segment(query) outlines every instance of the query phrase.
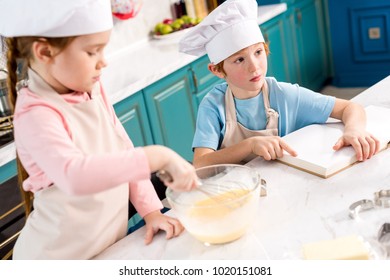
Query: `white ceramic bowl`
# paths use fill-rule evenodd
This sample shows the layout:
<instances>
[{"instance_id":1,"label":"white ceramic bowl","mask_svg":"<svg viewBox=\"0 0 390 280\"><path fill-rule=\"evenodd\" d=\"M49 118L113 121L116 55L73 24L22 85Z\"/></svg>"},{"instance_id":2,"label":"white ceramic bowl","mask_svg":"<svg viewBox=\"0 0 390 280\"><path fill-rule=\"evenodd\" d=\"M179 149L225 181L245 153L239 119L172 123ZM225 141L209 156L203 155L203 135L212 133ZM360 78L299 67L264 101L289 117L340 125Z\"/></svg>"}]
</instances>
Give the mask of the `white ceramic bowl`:
<instances>
[{"instance_id":1,"label":"white ceramic bowl","mask_svg":"<svg viewBox=\"0 0 390 280\"><path fill-rule=\"evenodd\" d=\"M168 189L166 193L167 199L177 217L181 222L189 233L202 242L206 244L221 244L231 242L243 236L256 217L260 194L261 180L260 175L254 170L249 167L241 165L225 165L215 165L202 168L196 170L202 184L198 189L190 192L178 192ZM204 189L207 193L200 191L199 188Z\"/></svg>"}]
</instances>

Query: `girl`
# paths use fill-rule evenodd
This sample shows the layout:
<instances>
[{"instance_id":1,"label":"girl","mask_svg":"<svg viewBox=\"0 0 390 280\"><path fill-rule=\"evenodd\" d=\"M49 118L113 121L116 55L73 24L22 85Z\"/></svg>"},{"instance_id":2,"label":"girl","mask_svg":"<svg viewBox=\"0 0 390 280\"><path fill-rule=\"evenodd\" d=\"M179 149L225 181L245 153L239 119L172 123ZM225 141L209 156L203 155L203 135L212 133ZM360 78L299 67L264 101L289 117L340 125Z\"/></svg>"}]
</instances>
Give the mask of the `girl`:
<instances>
[{"instance_id":1,"label":"girl","mask_svg":"<svg viewBox=\"0 0 390 280\"><path fill-rule=\"evenodd\" d=\"M0 27L0 34L7 37L10 98L14 107L14 129L17 154L21 164L20 173L23 177L23 189L34 194L33 209L14 247L13 259L89 259L125 236L127 229L129 199L146 222L145 244L149 244L157 231L164 230L168 239L178 235L184 230L179 221L161 214L162 205L149 179L150 173L164 168L173 175L173 182L165 182L168 187L179 190L189 190L195 187L197 178L193 167L170 149L160 146L151 146L135 149L115 114L99 81L101 73L106 64L103 53L113 27L110 0L28 1L1 1L0 16L7 24ZM16 73L17 59L24 59L28 66L28 85L16 92ZM22 19L13 15L21 13L25 15Z\"/></svg>"},{"instance_id":2,"label":"girl","mask_svg":"<svg viewBox=\"0 0 390 280\"><path fill-rule=\"evenodd\" d=\"M208 67L214 75L225 79L226 83L218 85L203 99L199 107L195 136L193 141L194 155L194 166L199 167L213 164L246 162L258 155L267 160L272 160L283 156L283 150L294 156L296 152L283 141L280 137L307 125L315 123L325 123L329 116L342 120L345 125L344 134L335 145L333 149L338 150L344 146L352 145L360 162L368 159L379 150L379 141L365 130L365 112L362 107L349 101L322 95L296 85L279 82L270 77L266 77L268 48L257 23L257 2L253 0L227 0L213 11L198 25L183 37L179 44L180 52L201 56L207 53L211 62Z\"/></svg>"}]
</instances>

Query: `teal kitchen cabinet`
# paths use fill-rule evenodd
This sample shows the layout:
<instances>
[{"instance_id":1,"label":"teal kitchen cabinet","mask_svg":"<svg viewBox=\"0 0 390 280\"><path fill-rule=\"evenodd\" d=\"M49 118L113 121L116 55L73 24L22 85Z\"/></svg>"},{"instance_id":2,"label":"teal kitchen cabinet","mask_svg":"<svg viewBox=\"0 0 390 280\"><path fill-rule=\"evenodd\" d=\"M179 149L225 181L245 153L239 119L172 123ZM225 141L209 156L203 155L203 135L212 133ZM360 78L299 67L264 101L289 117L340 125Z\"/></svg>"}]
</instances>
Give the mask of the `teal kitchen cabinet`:
<instances>
[{"instance_id":1,"label":"teal kitchen cabinet","mask_svg":"<svg viewBox=\"0 0 390 280\"><path fill-rule=\"evenodd\" d=\"M288 60L289 54L289 48L283 46L287 46L285 22L284 19L284 15L282 14L260 25L264 38L269 47L270 53L267 58L268 62L268 67L267 76L275 77L279 81L288 82L292 82L294 79L291 78L295 71L292 64L290 64Z\"/></svg>"},{"instance_id":2,"label":"teal kitchen cabinet","mask_svg":"<svg viewBox=\"0 0 390 280\"><path fill-rule=\"evenodd\" d=\"M191 146L195 129L195 116L192 98L193 84L190 66L186 66L143 89L143 92L148 112L153 137L155 144L160 144L171 148L187 160L192 161L193 155Z\"/></svg>"},{"instance_id":3,"label":"teal kitchen cabinet","mask_svg":"<svg viewBox=\"0 0 390 280\"><path fill-rule=\"evenodd\" d=\"M224 82L224 79L219 78L213 74L208 70L208 64L210 63L209 59L207 55L205 55L193 62L190 66L191 67L190 71L192 75L193 85L193 109L196 116L198 108L201 101L206 94L217 84Z\"/></svg>"},{"instance_id":4,"label":"teal kitchen cabinet","mask_svg":"<svg viewBox=\"0 0 390 280\"><path fill-rule=\"evenodd\" d=\"M327 40L328 36L326 29L326 23L323 5L323 0L303 0L295 2L288 7L286 14L288 30L287 35L287 42L292 42L283 47L292 48L292 54L289 64L294 65L297 76L291 76L292 82L296 79L296 82L303 86L313 90L317 90L321 89L324 83L330 74L329 53L329 49Z\"/></svg>"},{"instance_id":5,"label":"teal kitchen cabinet","mask_svg":"<svg viewBox=\"0 0 390 280\"><path fill-rule=\"evenodd\" d=\"M268 76L274 76L280 81L286 81L292 83L297 83L300 85L316 91L320 90L326 81L332 74L330 40L328 16L327 10L327 0L259 0L257 4L261 5L283 3L287 3L287 10L282 14L262 24L261 27L264 33L266 41L269 41L271 54L268 58L269 64Z\"/></svg>"},{"instance_id":6,"label":"teal kitchen cabinet","mask_svg":"<svg viewBox=\"0 0 390 280\"><path fill-rule=\"evenodd\" d=\"M13 177L17 175L17 169L16 160L13 160L9 162L2 166L1 165L0 172L0 184L2 184L7 181Z\"/></svg>"},{"instance_id":7,"label":"teal kitchen cabinet","mask_svg":"<svg viewBox=\"0 0 390 280\"><path fill-rule=\"evenodd\" d=\"M153 140L150 126L145 103L143 97L142 92L137 92L132 95L118 103L113 106L118 117L132 141L135 146L144 146L153 144Z\"/></svg>"},{"instance_id":8,"label":"teal kitchen cabinet","mask_svg":"<svg viewBox=\"0 0 390 280\"><path fill-rule=\"evenodd\" d=\"M332 84L339 87L369 87L383 79L390 74L390 0L377 0L373 1L361 0L346 0L340 1L332 0L328 0L329 28L331 35L332 55L334 63L334 72Z\"/></svg>"}]
</instances>

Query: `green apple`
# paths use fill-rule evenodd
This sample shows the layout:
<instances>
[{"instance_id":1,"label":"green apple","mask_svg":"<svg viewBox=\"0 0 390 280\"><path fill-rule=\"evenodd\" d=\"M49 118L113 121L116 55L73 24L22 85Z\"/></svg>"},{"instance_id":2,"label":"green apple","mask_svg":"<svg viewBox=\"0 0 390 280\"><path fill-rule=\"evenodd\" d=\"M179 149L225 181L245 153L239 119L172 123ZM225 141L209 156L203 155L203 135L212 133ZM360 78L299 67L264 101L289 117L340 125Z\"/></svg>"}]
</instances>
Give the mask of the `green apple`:
<instances>
[{"instance_id":1,"label":"green apple","mask_svg":"<svg viewBox=\"0 0 390 280\"><path fill-rule=\"evenodd\" d=\"M187 15L183 15L181 18L184 22L185 23L187 24L190 23L191 17Z\"/></svg>"},{"instance_id":2,"label":"green apple","mask_svg":"<svg viewBox=\"0 0 390 280\"><path fill-rule=\"evenodd\" d=\"M161 29L164 25L164 24L160 22L161 23L157 23L155 26L154 31L154 33L158 34L156 33L161 33L160 29L161 31Z\"/></svg>"},{"instance_id":3,"label":"green apple","mask_svg":"<svg viewBox=\"0 0 390 280\"><path fill-rule=\"evenodd\" d=\"M181 28L181 24L178 22L173 22L171 25L171 26L173 29L174 30L179 30Z\"/></svg>"},{"instance_id":4,"label":"green apple","mask_svg":"<svg viewBox=\"0 0 390 280\"><path fill-rule=\"evenodd\" d=\"M180 24L180 26L184 24L185 22L183 19L179 18L173 21L175 22L172 23L179 24Z\"/></svg>"},{"instance_id":5,"label":"green apple","mask_svg":"<svg viewBox=\"0 0 390 280\"><path fill-rule=\"evenodd\" d=\"M160 33L163 35L169 34L169 33L173 32L173 28L168 24L163 24L163 25L160 29Z\"/></svg>"}]
</instances>

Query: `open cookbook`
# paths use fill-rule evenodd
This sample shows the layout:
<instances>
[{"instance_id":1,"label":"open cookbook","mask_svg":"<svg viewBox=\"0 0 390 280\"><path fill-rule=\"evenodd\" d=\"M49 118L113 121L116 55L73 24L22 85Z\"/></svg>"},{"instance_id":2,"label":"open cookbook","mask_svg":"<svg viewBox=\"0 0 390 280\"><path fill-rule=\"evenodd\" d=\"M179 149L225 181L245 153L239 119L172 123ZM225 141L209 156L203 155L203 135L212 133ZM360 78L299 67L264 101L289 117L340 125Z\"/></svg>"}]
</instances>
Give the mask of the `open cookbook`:
<instances>
[{"instance_id":1,"label":"open cookbook","mask_svg":"<svg viewBox=\"0 0 390 280\"><path fill-rule=\"evenodd\" d=\"M351 146L344 147L338 151L333 151L333 146L342 135L344 130L344 125L340 122L329 122L325 124L315 124L304 127L285 136L283 138L298 154L295 158L285 152L283 157L278 159L281 162L291 166L324 178L329 177L349 167L357 162L355 151ZM377 138L381 142L380 150L387 149L390 139L390 108L370 105L365 107L367 118L367 130Z\"/></svg>"}]
</instances>

